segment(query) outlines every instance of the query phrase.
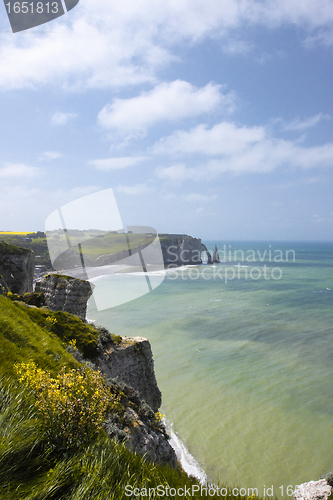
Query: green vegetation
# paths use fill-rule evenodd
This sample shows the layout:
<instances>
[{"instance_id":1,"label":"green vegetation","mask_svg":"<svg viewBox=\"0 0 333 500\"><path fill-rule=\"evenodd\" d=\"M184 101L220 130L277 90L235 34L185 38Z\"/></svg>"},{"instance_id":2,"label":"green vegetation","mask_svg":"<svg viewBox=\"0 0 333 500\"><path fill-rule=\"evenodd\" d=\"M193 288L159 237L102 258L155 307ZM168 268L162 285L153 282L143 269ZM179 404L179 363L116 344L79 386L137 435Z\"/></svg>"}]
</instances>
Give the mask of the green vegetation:
<instances>
[{"instance_id":1,"label":"green vegetation","mask_svg":"<svg viewBox=\"0 0 333 500\"><path fill-rule=\"evenodd\" d=\"M15 294L9 291L6 295L10 300L15 301L20 301L25 303L29 305L33 305L37 307L39 307L44 306L46 301L44 296L43 293L32 292L32 293L28 292L23 295Z\"/></svg>"},{"instance_id":2,"label":"green vegetation","mask_svg":"<svg viewBox=\"0 0 333 500\"><path fill-rule=\"evenodd\" d=\"M190 494L172 496L177 499L204 498L198 493L193 493L192 486L200 487L196 479L188 477L182 469L148 463L143 457L130 452L119 440L109 438L123 433L126 437L126 425L135 428L136 422L126 422L127 408L134 408L142 419L149 418L156 429L160 426L161 414L154 415L151 409L136 396L132 388L118 386L115 381L105 381L99 373L76 361L70 353L76 350L76 343L82 352L94 345L97 349L117 339L102 327L97 329L68 314L30 307L21 302L14 302L0 295L0 500L121 500L138 497L128 492L137 488L142 493L141 498L155 498L157 494L149 493L149 489L160 487L178 490L187 488ZM229 490L225 500L248 500L247 497L233 496ZM211 494L210 498L222 498ZM107 415L107 422L101 426Z\"/></svg>"},{"instance_id":3,"label":"green vegetation","mask_svg":"<svg viewBox=\"0 0 333 500\"><path fill-rule=\"evenodd\" d=\"M122 444L110 439L103 431L92 440L72 453L67 450L58 450L48 447L46 438L38 418L38 414L33 405L26 406L24 393L19 393L15 396L8 396L4 390L1 397L5 400L0 411L0 487L0 496L2 500L122 500L135 497L125 495L125 487L130 484L132 488L156 488L158 484L171 488L192 487L193 481L180 469L174 470L167 466L157 466L146 462L139 456L129 452ZM197 495L190 498L201 498Z\"/></svg>"},{"instance_id":4,"label":"green vegetation","mask_svg":"<svg viewBox=\"0 0 333 500\"><path fill-rule=\"evenodd\" d=\"M63 341L68 344L70 340L76 339L76 346L81 353L87 358L91 359L97 356L98 340L98 331L91 325L84 323L77 317L69 313L60 311L56 312L50 310L46 308L28 308L27 315L38 325L43 328L47 328L51 332L58 336Z\"/></svg>"},{"instance_id":5,"label":"green vegetation","mask_svg":"<svg viewBox=\"0 0 333 500\"><path fill-rule=\"evenodd\" d=\"M68 230L67 233L71 242L72 248L63 253L58 266L55 264L57 269L69 267L81 266L78 244L84 239L82 246L86 266L94 265L96 260L99 256L116 254L131 248L132 252L145 248L153 242L156 236L151 234L119 233L108 232L104 234L96 230L78 231L80 230ZM0 232L0 255L1 253L1 244L7 243L9 245L13 245L31 250L35 253L36 258L35 265L45 265L48 270L52 270L52 265L49 254L46 236L44 232L39 231L35 233L22 233ZM48 238L54 248L58 245L61 249L63 248L64 232L61 230L47 232ZM6 245L4 253L11 253L7 245Z\"/></svg>"},{"instance_id":6,"label":"green vegetation","mask_svg":"<svg viewBox=\"0 0 333 500\"><path fill-rule=\"evenodd\" d=\"M22 255L26 253L26 249L23 248L14 244L10 244L6 242L0 241L0 255Z\"/></svg>"},{"instance_id":7,"label":"green vegetation","mask_svg":"<svg viewBox=\"0 0 333 500\"><path fill-rule=\"evenodd\" d=\"M130 248L134 251L138 248L142 249L151 244L155 237L148 234L119 234L107 233L106 235L102 235L102 237L92 238L84 242L84 255L89 257L102 255L106 253L109 254L113 254L128 250Z\"/></svg>"},{"instance_id":8,"label":"green vegetation","mask_svg":"<svg viewBox=\"0 0 333 500\"><path fill-rule=\"evenodd\" d=\"M32 394L34 403L43 426L48 446L59 449L75 450L90 442L97 432L101 430L108 413L112 411L113 407L117 407L117 400L113 398L110 390L100 373L88 368L73 369L66 371L65 366L54 379L47 371L40 369L32 360L28 362L14 365L15 370L19 378L19 382L24 382Z\"/></svg>"},{"instance_id":9,"label":"green vegetation","mask_svg":"<svg viewBox=\"0 0 333 500\"><path fill-rule=\"evenodd\" d=\"M131 250L132 254L149 246L154 241L155 237L153 234L115 233L111 232L97 235L87 231L69 230L67 231L72 247L66 251L62 252L64 245L64 236L60 237L56 232L48 232L47 236L52 245L52 251L56 254L60 253L54 263L55 269L63 269L81 266L81 260L80 253L82 250L85 266L96 266L108 264L110 256L119 254L120 259L123 252L127 252ZM81 244L79 250L79 242Z\"/></svg>"},{"instance_id":10,"label":"green vegetation","mask_svg":"<svg viewBox=\"0 0 333 500\"><path fill-rule=\"evenodd\" d=\"M30 311L42 311L40 310L26 307L23 303L13 302L6 298L0 295L0 375L11 378L16 378L14 367L15 363L25 362L30 359L35 361L38 366L49 371L54 375L58 373L64 364L70 368L74 368L79 365L67 351L64 344L60 342L58 337L47 329L45 325L38 325L29 314ZM50 310L48 315L44 310L45 317L52 315Z\"/></svg>"}]
</instances>

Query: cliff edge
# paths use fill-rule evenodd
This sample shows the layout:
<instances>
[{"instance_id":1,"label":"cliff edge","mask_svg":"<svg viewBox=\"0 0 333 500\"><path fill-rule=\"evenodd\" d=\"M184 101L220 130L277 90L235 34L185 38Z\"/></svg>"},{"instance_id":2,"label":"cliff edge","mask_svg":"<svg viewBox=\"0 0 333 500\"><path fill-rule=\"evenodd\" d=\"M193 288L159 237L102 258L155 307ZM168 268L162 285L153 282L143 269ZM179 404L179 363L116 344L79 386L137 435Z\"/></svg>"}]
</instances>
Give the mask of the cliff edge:
<instances>
[{"instance_id":1,"label":"cliff edge","mask_svg":"<svg viewBox=\"0 0 333 500\"><path fill-rule=\"evenodd\" d=\"M35 288L35 292L44 294L46 301L46 306L53 311L59 311L68 312L78 317L84 321L86 317L87 302L93 292L92 285L87 281L60 275L54 274L45 276L43 281L36 282Z\"/></svg>"},{"instance_id":2,"label":"cliff edge","mask_svg":"<svg viewBox=\"0 0 333 500\"><path fill-rule=\"evenodd\" d=\"M101 355L94 361L96 365L107 378L115 379L115 381L121 381L130 386L137 391L140 397L156 412L161 405L161 393L158 387L154 370L154 366L153 357L150 344L147 339L139 337L122 337L122 343L107 345Z\"/></svg>"},{"instance_id":3,"label":"cliff edge","mask_svg":"<svg viewBox=\"0 0 333 500\"><path fill-rule=\"evenodd\" d=\"M186 265L198 265L202 263L201 255L202 247L201 239L192 237L188 235L168 234L159 234L159 238L162 251L165 269L166 268L176 267Z\"/></svg>"},{"instance_id":4,"label":"cliff edge","mask_svg":"<svg viewBox=\"0 0 333 500\"><path fill-rule=\"evenodd\" d=\"M23 295L26 293L33 291L33 286L34 268L35 256L33 252L25 248L20 247L3 242L0 242L0 275L2 275L4 280L11 291L16 294Z\"/></svg>"}]
</instances>

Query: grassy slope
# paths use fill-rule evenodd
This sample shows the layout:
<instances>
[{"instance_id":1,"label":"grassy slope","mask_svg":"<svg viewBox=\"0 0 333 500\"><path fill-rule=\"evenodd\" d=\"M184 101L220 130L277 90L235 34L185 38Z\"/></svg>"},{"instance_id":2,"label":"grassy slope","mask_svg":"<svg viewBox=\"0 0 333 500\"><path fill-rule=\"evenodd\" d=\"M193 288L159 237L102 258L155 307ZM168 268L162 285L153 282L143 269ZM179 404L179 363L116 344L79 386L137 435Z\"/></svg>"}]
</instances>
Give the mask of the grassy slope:
<instances>
[{"instance_id":1,"label":"grassy slope","mask_svg":"<svg viewBox=\"0 0 333 500\"><path fill-rule=\"evenodd\" d=\"M27 250L21 247L5 242L0 241L0 255L22 255L26 253L28 253Z\"/></svg>"},{"instance_id":2,"label":"grassy slope","mask_svg":"<svg viewBox=\"0 0 333 500\"><path fill-rule=\"evenodd\" d=\"M66 350L59 340L57 336L48 331L46 327L39 326L30 316L30 311L26 306L21 303L15 303L0 295L0 374L7 377L14 377L13 365L17 362L25 362L29 359L33 360L41 367L48 370L54 374L58 372L64 363L70 367L77 366L77 362L73 358Z\"/></svg>"}]
</instances>

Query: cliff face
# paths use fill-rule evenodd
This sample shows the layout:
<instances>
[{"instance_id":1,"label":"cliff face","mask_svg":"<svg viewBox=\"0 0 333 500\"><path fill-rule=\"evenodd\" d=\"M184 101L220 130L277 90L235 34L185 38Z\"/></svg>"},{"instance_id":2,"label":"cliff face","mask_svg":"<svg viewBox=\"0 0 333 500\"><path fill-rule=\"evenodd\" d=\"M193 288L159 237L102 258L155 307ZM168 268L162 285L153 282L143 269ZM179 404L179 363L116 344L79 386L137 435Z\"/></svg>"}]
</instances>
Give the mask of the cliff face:
<instances>
[{"instance_id":1,"label":"cliff face","mask_svg":"<svg viewBox=\"0 0 333 500\"><path fill-rule=\"evenodd\" d=\"M167 234L159 234L159 236L164 262L164 266L167 268L185 265L198 265L202 263L201 256L202 246L201 239L192 237L187 235Z\"/></svg>"},{"instance_id":2,"label":"cliff face","mask_svg":"<svg viewBox=\"0 0 333 500\"><path fill-rule=\"evenodd\" d=\"M4 295L4 294L8 293L9 290L7 285L2 275L0 275L0 295Z\"/></svg>"},{"instance_id":3,"label":"cliff face","mask_svg":"<svg viewBox=\"0 0 333 500\"><path fill-rule=\"evenodd\" d=\"M44 294L46 301L46 306L53 311L61 311L70 313L84 320L86 317L87 301L92 294L92 285L86 281L59 275L47 275L44 280L36 283L35 290L37 293L41 292Z\"/></svg>"},{"instance_id":4,"label":"cliff face","mask_svg":"<svg viewBox=\"0 0 333 500\"><path fill-rule=\"evenodd\" d=\"M121 416L115 413L109 414L107 420L104 422L103 427L111 438L115 438L124 443L127 448L134 452L143 455L147 461L155 463L169 464L173 467L177 467L177 458L175 452L169 442L169 438L164 425L161 420L160 414L155 415L154 411L140 397L136 391L122 383L120 401L121 405L126 408L125 412ZM115 387L115 382L110 380L108 382L111 386Z\"/></svg>"},{"instance_id":5,"label":"cliff face","mask_svg":"<svg viewBox=\"0 0 333 500\"><path fill-rule=\"evenodd\" d=\"M219 253L216 244L215 247L212 258L212 262L215 263L220 263Z\"/></svg>"},{"instance_id":6,"label":"cliff face","mask_svg":"<svg viewBox=\"0 0 333 500\"><path fill-rule=\"evenodd\" d=\"M103 426L111 437L121 437L121 439L130 451L141 454L148 462L168 464L173 467L177 467L177 459L176 454L169 442L169 438L163 426L152 425L154 414L150 415L150 419L146 417L144 408L141 405L138 410L128 407L123 417L123 423L120 422L120 419L116 419L114 415L109 417Z\"/></svg>"},{"instance_id":7,"label":"cliff face","mask_svg":"<svg viewBox=\"0 0 333 500\"><path fill-rule=\"evenodd\" d=\"M164 425L158 416L156 420L155 413L161 405L161 393L158 387L154 371L154 363L150 344L147 339L139 337L132 338L123 337L121 343L117 344L112 343L105 346L102 354L94 360L95 368L100 369L111 385L119 385L128 401L120 401L127 408L121 420L117 414L110 414L104 426L108 434L124 442L125 446L131 450L144 456L147 461L166 464L176 467L177 459L175 452L171 446Z\"/></svg>"},{"instance_id":8,"label":"cliff face","mask_svg":"<svg viewBox=\"0 0 333 500\"><path fill-rule=\"evenodd\" d=\"M0 242L0 273L11 291L16 294L23 295L28 292L33 292L34 263L35 259L34 253L30 250L5 243Z\"/></svg>"},{"instance_id":9,"label":"cliff face","mask_svg":"<svg viewBox=\"0 0 333 500\"><path fill-rule=\"evenodd\" d=\"M96 365L106 377L121 381L130 386L137 391L140 397L155 411L161 406L161 393L158 387L154 371L154 363L150 344L148 340L144 338L138 337L131 338L127 337L123 337L121 343L117 345L115 344L107 346L104 351L95 361Z\"/></svg>"}]
</instances>

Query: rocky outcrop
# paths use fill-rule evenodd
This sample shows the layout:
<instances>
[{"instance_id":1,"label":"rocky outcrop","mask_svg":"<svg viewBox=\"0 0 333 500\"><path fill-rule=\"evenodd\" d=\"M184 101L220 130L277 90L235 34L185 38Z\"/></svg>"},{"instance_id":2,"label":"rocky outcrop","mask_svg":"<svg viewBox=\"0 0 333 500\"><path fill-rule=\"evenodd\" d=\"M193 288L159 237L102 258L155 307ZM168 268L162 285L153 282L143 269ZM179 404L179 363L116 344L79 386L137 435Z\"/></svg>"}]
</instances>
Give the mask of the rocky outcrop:
<instances>
[{"instance_id":1,"label":"rocky outcrop","mask_svg":"<svg viewBox=\"0 0 333 500\"><path fill-rule=\"evenodd\" d=\"M139 337L122 337L122 342L118 344L113 344L106 346L103 352L95 361L96 365L106 377L121 381L128 385L137 391L140 397L155 411L161 406L161 393L158 387L155 375L153 358L150 344L147 339Z\"/></svg>"},{"instance_id":2,"label":"rocky outcrop","mask_svg":"<svg viewBox=\"0 0 333 500\"><path fill-rule=\"evenodd\" d=\"M198 265L202 263L201 255L202 247L201 239L192 237L187 235L167 234L159 234L159 238L161 246L165 268L168 268L186 265Z\"/></svg>"},{"instance_id":3,"label":"rocky outcrop","mask_svg":"<svg viewBox=\"0 0 333 500\"><path fill-rule=\"evenodd\" d=\"M133 452L141 454L148 462L168 464L175 468L177 464L177 458L175 452L169 442L169 437L167 433L160 414L155 414L147 404L139 398L137 393L128 386L121 386L122 394L120 397L121 403L126 409L122 416L116 413L109 414L103 426L109 436L118 440L124 442L125 446Z\"/></svg>"},{"instance_id":4,"label":"rocky outcrop","mask_svg":"<svg viewBox=\"0 0 333 500\"><path fill-rule=\"evenodd\" d=\"M35 288L35 292L44 294L46 301L46 306L53 311L61 311L70 313L84 320L85 320L86 316L87 302L93 292L91 284L87 281L65 276L53 274L53 275L46 275L43 281L36 282Z\"/></svg>"},{"instance_id":5,"label":"rocky outcrop","mask_svg":"<svg viewBox=\"0 0 333 500\"><path fill-rule=\"evenodd\" d=\"M23 295L28 292L32 292L33 288L34 266L35 256L33 252L27 249L8 244L4 242L0 242L0 273L12 292L19 295Z\"/></svg>"},{"instance_id":6,"label":"rocky outcrop","mask_svg":"<svg viewBox=\"0 0 333 500\"><path fill-rule=\"evenodd\" d=\"M4 294L8 293L9 289L3 277L3 276L0 275L0 295L4 295Z\"/></svg>"},{"instance_id":7,"label":"rocky outcrop","mask_svg":"<svg viewBox=\"0 0 333 500\"><path fill-rule=\"evenodd\" d=\"M148 423L148 424L142 420L140 418L133 409L128 408L126 412L125 418L132 419L134 425L130 432L125 444L131 451L142 454L148 462L167 464L173 467L177 467L177 457L175 451L171 446L166 435L162 432L155 429Z\"/></svg>"},{"instance_id":8,"label":"rocky outcrop","mask_svg":"<svg viewBox=\"0 0 333 500\"><path fill-rule=\"evenodd\" d=\"M295 490L293 494L295 500L327 500L331 494L332 487L327 483L326 479L322 479L318 481L312 481L298 485Z\"/></svg>"},{"instance_id":9,"label":"rocky outcrop","mask_svg":"<svg viewBox=\"0 0 333 500\"><path fill-rule=\"evenodd\" d=\"M206 246L202 243L202 246L201 251L206 253L207 257L207 264L212 264L212 257Z\"/></svg>"},{"instance_id":10,"label":"rocky outcrop","mask_svg":"<svg viewBox=\"0 0 333 500\"><path fill-rule=\"evenodd\" d=\"M98 355L92 363L93 369L101 371L120 405L113 412L109 414L103 426L109 436L124 443L128 449L143 456L148 462L168 464L175 468L177 464L177 458L174 450L170 444L168 435L160 413L157 411L161 404L161 394L156 381L153 358L149 340L142 338L117 337L111 334L105 327L98 327L100 333ZM84 361L82 354L78 352L76 348L70 347L69 351L80 362Z\"/></svg>"},{"instance_id":11,"label":"rocky outcrop","mask_svg":"<svg viewBox=\"0 0 333 500\"><path fill-rule=\"evenodd\" d=\"M213 263L220 263L220 260L218 250L216 244L215 247L212 258Z\"/></svg>"}]
</instances>

